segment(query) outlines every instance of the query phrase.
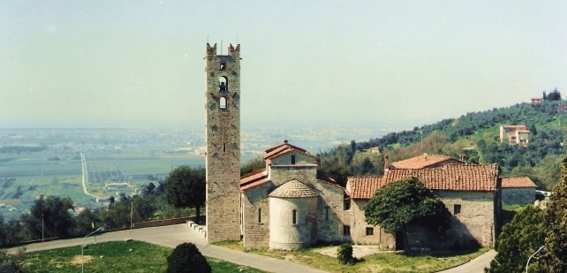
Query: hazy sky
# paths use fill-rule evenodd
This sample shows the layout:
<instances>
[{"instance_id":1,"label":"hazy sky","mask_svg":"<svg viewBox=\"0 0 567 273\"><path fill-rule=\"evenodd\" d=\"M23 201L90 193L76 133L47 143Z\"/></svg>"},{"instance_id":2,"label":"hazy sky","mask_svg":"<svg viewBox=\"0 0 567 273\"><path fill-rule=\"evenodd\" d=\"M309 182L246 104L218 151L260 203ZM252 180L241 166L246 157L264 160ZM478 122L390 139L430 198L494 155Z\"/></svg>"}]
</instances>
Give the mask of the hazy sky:
<instances>
[{"instance_id":1,"label":"hazy sky","mask_svg":"<svg viewBox=\"0 0 567 273\"><path fill-rule=\"evenodd\" d=\"M475 111L481 111L527 101L557 87L563 95L567 94L567 1L286 1L39 1L6 1L0 1L0 127L136 127L140 126L197 127L204 125L205 64L203 59L207 42L221 44L225 53L229 43L241 43L241 108L242 126L319 125L421 126Z\"/></svg>"}]
</instances>

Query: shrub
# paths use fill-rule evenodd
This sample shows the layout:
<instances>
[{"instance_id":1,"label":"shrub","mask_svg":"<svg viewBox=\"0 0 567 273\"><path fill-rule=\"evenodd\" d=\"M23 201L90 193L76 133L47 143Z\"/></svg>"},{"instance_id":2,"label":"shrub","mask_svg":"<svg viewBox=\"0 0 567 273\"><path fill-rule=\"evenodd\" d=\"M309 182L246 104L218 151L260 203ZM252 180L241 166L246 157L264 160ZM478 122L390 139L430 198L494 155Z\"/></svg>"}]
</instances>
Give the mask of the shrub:
<instances>
[{"instance_id":1,"label":"shrub","mask_svg":"<svg viewBox=\"0 0 567 273\"><path fill-rule=\"evenodd\" d=\"M178 245L167 259L168 267L166 273L183 273L187 272L198 273L211 273L211 268L206 259L200 252L196 246L192 243L185 243Z\"/></svg>"},{"instance_id":2,"label":"shrub","mask_svg":"<svg viewBox=\"0 0 567 273\"><path fill-rule=\"evenodd\" d=\"M340 245L337 250L337 258L340 264L345 264L354 263L355 261L353 257L353 249L351 244L346 243Z\"/></svg>"}]
</instances>

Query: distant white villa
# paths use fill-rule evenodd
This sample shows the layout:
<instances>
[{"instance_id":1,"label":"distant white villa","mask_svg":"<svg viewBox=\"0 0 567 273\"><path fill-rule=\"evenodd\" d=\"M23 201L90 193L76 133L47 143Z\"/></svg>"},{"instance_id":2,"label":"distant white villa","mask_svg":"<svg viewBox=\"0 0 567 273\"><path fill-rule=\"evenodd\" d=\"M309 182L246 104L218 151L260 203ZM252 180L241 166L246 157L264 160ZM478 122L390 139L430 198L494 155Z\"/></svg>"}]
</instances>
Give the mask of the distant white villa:
<instances>
[{"instance_id":1,"label":"distant white villa","mask_svg":"<svg viewBox=\"0 0 567 273\"><path fill-rule=\"evenodd\" d=\"M525 125L500 125L500 143L519 144L524 146L528 145L530 132Z\"/></svg>"}]
</instances>

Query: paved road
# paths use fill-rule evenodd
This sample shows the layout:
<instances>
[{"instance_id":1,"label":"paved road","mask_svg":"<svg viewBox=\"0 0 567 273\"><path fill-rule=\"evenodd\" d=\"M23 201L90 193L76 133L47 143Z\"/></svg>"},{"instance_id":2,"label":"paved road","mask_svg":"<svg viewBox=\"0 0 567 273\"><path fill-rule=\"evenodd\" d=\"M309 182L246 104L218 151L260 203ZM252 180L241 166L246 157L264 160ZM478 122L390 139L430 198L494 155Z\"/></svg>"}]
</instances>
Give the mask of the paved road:
<instances>
[{"instance_id":1,"label":"paved road","mask_svg":"<svg viewBox=\"0 0 567 273\"><path fill-rule=\"evenodd\" d=\"M486 253L469 262L457 267L450 269L438 272L439 273L484 273L484 268L489 266L491 262L496 255L496 251L491 250Z\"/></svg>"},{"instance_id":2,"label":"paved road","mask_svg":"<svg viewBox=\"0 0 567 273\"><path fill-rule=\"evenodd\" d=\"M191 229L185 224L148 228L128 230L104 233L96 237L97 242L102 242L122 240L129 238L163 246L173 248L184 242L192 242L198 247L203 255L224 260L230 262L260 269L265 271L279 273L297 272L314 273L322 273L326 272L291 262L263 256L248 253L207 244L204 238L200 237L196 231ZM26 246L28 252L73 246L77 246L78 251L81 244L82 238L70 239L31 244ZM93 237L88 237L85 241L86 244L91 244L95 241Z\"/></svg>"},{"instance_id":3,"label":"paved road","mask_svg":"<svg viewBox=\"0 0 567 273\"><path fill-rule=\"evenodd\" d=\"M166 226L110 232L96 236L97 242L102 242L122 240L129 238L167 247L174 248L178 245L184 242L192 242L199 248L203 255L224 260L230 262L260 269L265 271L277 273L299 272L312 273L322 273L326 271L311 268L291 262L216 246L207 244L204 238L200 237L196 231L183 224ZM496 254L495 250L491 250L468 263L455 268L438 272L441 273L482 273L484 268L489 264ZM70 239L31 244L26 246L28 252L73 246L80 246L82 238ZM94 237L88 237L84 242L91 245L94 241Z\"/></svg>"}]
</instances>

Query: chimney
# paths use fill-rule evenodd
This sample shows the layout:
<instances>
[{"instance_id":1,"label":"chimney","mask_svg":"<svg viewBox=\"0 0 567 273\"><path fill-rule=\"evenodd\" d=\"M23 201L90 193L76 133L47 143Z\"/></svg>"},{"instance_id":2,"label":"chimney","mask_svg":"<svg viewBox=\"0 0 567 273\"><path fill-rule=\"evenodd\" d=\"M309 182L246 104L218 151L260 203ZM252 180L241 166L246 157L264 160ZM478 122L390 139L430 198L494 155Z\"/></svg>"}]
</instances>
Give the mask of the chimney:
<instances>
[{"instance_id":1,"label":"chimney","mask_svg":"<svg viewBox=\"0 0 567 273\"><path fill-rule=\"evenodd\" d=\"M427 155L427 153L424 153L424 159L427 161L428 160Z\"/></svg>"},{"instance_id":2,"label":"chimney","mask_svg":"<svg viewBox=\"0 0 567 273\"><path fill-rule=\"evenodd\" d=\"M388 171L389 169L389 156L390 155L386 154L384 156L384 172Z\"/></svg>"}]
</instances>

